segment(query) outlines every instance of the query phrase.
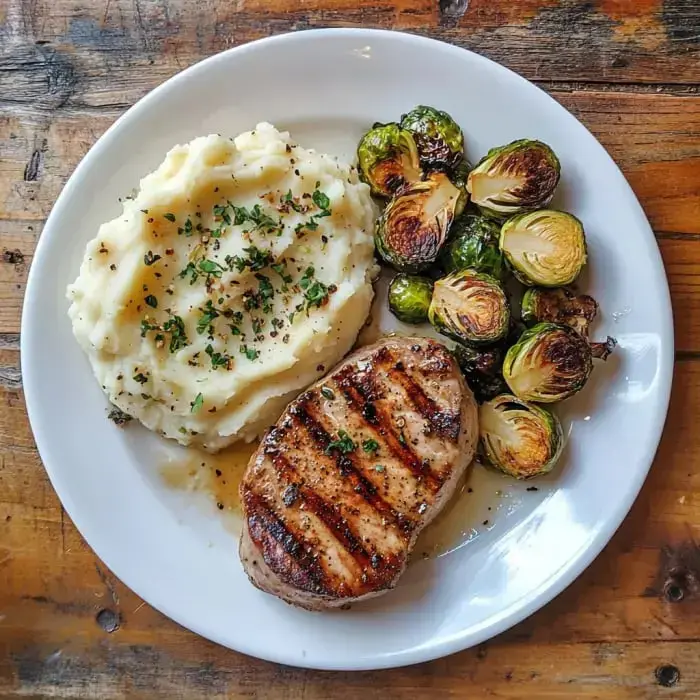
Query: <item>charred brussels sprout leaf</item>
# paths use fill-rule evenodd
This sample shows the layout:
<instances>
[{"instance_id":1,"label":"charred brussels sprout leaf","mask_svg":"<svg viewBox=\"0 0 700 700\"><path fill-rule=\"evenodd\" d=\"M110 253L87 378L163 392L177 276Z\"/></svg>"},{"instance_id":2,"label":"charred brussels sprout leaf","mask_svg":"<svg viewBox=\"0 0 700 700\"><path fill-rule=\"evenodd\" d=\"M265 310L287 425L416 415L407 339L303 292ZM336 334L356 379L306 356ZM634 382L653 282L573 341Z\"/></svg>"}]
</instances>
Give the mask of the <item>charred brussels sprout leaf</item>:
<instances>
[{"instance_id":1,"label":"charred brussels sprout leaf","mask_svg":"<svg viewBox=\"0 0 700 700\"><path fill-rule=\"evenodd\" d=\"M379 196L389 197L400 187L406 183L420 180L422 176L417 148L412 134L395 123L377 124L363 136L358 146L358 160L360 176L363 181L370 185L372 193Z\"/></svg>"},{"instance_id":2,"label":"charred brussels sprout leaf","mask_svg":"<svg viewBox=\"0 0 700 700\"><path fill-rule=\"evenodd\" d=\"M546 206L552 198L560 176L560 164L552 149L545 144L534 140L519 140L504 146L491 149L470 173L467 184L467 189L471 195L472 200L485 214L501 218Z\"/></svg>"},{"instance_id":3,"label":"charred brussels sprout leaf","mask_svg":"<svg viewBox=\"0 0 700 700\"><path fill-rule=\"evenodd\" d=\"M503 366L503 375L512 392L522 400L546 403L555 402L566 398L577 392L585 385L592 371L592 352L587 340L569 326L549 323L540 323L525 331L516 344L511 347L506 354Z\"/></svg>"},{"instance_id":4,"label":"charred brussels sprout leaf","mask_svg":"<svg viewBox=\"0 0 700 700\"><path fill-rule=\"evenodd\" d=\"M436 260L441 247L446 239L457 210L463 203L464 193L453 185L447 176L441 173L433 173L425 180L408 184L400 189L387 206L377 222L375 233L375 242L379 255L390 265L402 272L416 272L426 269Z\"/></svg>"},{"instance_id":5,"label":"charred brussels sprout leaf","mask_svg":"<svg viewBox=\"0 0 700 700\"><path fill-rule=\"evenodd\" d=\"M445 248L441 257L444 268L448 272L458 271L467 268L486 273L499 280L503 279L505 271L503 257L498 244L500 227L490 220L481 216L470 214L464 214L454 224L451 231L451 239Z\"/></svg>"},{"instance_id":6,"label":"charred brussels sprout leaf","mask_svg":"<svg viewBox=\"0 0 700 700\"><path fill-rule=\"evenodd\" d=\"M429 311L429 320L438 331L461 342L478 344L491 343L499 340L507 334L510 320L509 304L504 291L499 282L489 275L468 270L464 270L451 274L436 282Z\"/></svg>"},{"instance_id":7,"label":"charred brussels sprout leaf","mask_svg":"<svg viewBox=\"0 0 700 700\"><path fill-rule=\"evenodd\" d=\"M586 261L586 244L583 226L577 218L567 213L553 210L542 210L513 217L503 224L500 236L500 247L515 275L522 283L531 286L558 287L572 283L578 276Z\"/></svg>"},{"instance_id":8,"label":"charred brussels sprout leaf","mask_svg":"<svg viewBox=\"0 0 700 700\"><path fill-rule=\"evenodd\" d=\"M503 352L500 347L478 348L457 344L454 350L454 354L469 386L476 398L481 403L509 390L501 374L503 358Z\"/></svg>"},{"instance_id":9,"label":"charred brussels sprout leaf","mask_svg":"<svg viewBox=\"0 0 700 700\"><path fill-rule=\"evenodd\" d=\"M418 324L427 321L429 308L433 290L433 282L428 278L400 273L394 277L389 286L388 297L390 310L400 320L407 323Z\"/></svg>"},{"instance_id":10,"label":"charred brussels sprout leaf","mask_svg":"<svg viewBox=\"0 0 700 700\"><path fill-rule=\"evenodd\" d=\"M519 479L528 479L547 473L552 470L561 454L563 446L563 432L558 419L547 410L508 394L503 394L481 405L479 412L480 446L481 452L492 466L509 475Z\"/></svg>"},{"instance_id":11,"label":"charred brussels sprout leaf","mask_svg":"<svg viewBox=\"0 0 700 700\"><path fill-rule=\"evenodd\" d=\"M607 359L617 345L617 342L615 338L608 336L606 340L602 342L596 342L590 343L591 352L594 359L600 359L604 361Z\"/></svg>"},{"instance_id":12,"label":"charred brussels sprout leaf","mask_svg":"<svg viewBox=\"0 0 700 700\"><path fill-rule=\"evenodd\" d=\"M462 131L449 114L427 106L418 106L402 117L400 126L414 135L421 163L428 170L451 170L458 165L463 156L464 141Z\"/></svg>"},{"instance_id":13,"label":"charred brussels sprout leaf","mask_svg":"<svg viewBox=\"0 0 700 700\"><path fill-rule=\"evenodd\" d=\"M588 337L590 325L597 315L598 305L594 299L587 295L577 295L572 291L566 288L557 288L551 289L536 287L527 290L523 296L521 310L521 318L529 325L541 322L548 322L568 325L585 337Z\"/></svg>"}]
</instances>

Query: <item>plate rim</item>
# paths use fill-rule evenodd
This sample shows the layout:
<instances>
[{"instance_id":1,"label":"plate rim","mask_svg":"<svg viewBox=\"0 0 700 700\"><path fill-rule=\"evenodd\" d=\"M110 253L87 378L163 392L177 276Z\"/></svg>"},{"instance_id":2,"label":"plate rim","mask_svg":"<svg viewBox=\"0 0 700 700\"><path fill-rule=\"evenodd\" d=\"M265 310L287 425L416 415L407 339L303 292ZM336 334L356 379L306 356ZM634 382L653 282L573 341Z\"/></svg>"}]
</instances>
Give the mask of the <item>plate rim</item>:
<instances>
[{"instance_id":1,"label":"plate rim","mask_svg":"<svg viewBox=\"0 0 700 700\"><path fill-rule=\"evenodd\" d=\"M31 367L23 362L35 341L29 314L37 302L37 279L48 240L47 232L53 229L62 209L71 198L83 171L94 157L98 145L107 139L137 111L144 109L163 92L185 78L190 79L213 63L259 48L260 44L304 42L319 36L366 36L368 41L403 41L416 44L416 50L425 48L451 52L458 58L463 51L497 71L528 84L589 133L619 176L621 186L626 187L641 227L654 243L656 255L652 263L660 274L661 288L657 291L664 311L661 349L659 355L659 401L655 408L655 428L646 438L649 448L648 463L637 471L624 498L619 501L615 512L609 514L606 525L562 571L522 597L511 612L473 634L474 639L454 636L417 649L407 649L396 655L351 663L318 663L295 660L293 666L323 670L369 670L398 667L434 660L472 647L509 629L549 603L579 577L598 556L614 535L634 503L653 463L664 428L670 399L674 364L674 339L673 318L668 281L656 238L636 195L615 162L595 136L576 117L541 88L509 68L471 50L440 40L410 32L356 28L319 28L279 34L258 39L206 57L172 76L142 97L111 124L84 156L64 185L46 220L35 249L27 281L22 310L20 333L20 359L26 408L34 439L44 468L61 503L88 546L117 578L152 607L186 629L235 651L268 661L291 666L290 657L243 644L232 647L229 640L202 628L179 611L153 602L116 573L109 563L111 557L90 542L84 533L88 529L60 476L60 469L53 468L52 439L33 427L39 424L37 407L42 389L34 383Z\"/></svg>"}]
</instances>

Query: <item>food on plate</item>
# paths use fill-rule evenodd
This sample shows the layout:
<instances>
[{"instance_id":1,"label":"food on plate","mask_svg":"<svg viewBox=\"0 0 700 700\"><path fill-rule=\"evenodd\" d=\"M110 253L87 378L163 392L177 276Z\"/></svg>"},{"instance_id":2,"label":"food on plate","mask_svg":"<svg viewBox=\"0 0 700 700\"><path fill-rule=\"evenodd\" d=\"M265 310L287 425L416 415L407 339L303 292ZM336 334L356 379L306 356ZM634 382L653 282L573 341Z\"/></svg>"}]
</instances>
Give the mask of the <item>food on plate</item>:
<instances>
[{"instance_id":1,"label":"food on plate","mask_svg":"<svg viewBox=\"0 0 700 700\"><path fill-rule=\"evenodd\" d=\"M451 239L446 246L441 256L441 262L446 272L453 272L469 268L477 272L486 273L499 280L503 279L506 271L502 253L499 247L500 226L492 220L482 216L471 214L463 214L454 223L451 229Z\"/></svg>"},{"instance_id":2,"label":"food on plate","mask_svg":"<svg viewBox=\"0 0 700 700\"><path fill-rule=\"evenodd\" d=\"M563 446L563 433L559 420L550 411L509 394L502 394L482 404L479 409L480 452L492 466L509 475L519 479L527 479L547 473L553 469L561 453Z\"/></svg>"},{"instance_id":3,"label":"food on plate","mask_svg":"<svg viewBox=\"0 0 700 700\"><path fill-rule=\"evenodd\" d=\"M456 167L463 158L464 140L461 129L448 113L441 111L429 106L420 105L401 117L400 126L413 134L417 147L421 163L426 170L444 170L449 171Z\"/></svg>"},{"instance_id":4,"label":"food on plate","mask_svg":"<svg viewBox=\"0 0 700 700\"><path fill-rule=\"evenodd\" d=\"M382 197L390 197L403 185L421 179L422 175L417 147L412 134L395 123L383 124L378 123L364 135L358 146L358 165L361 179L370 185L373 194Z\"/></svg>"},{"instance_id":5,"label":"food on plate","mask_svg":"<svg viewBox=\"0 0 700 700\"><path fill-rule=\"evenodd\" d=\"M471 196L471 200L487 215L500 218L545 207L551 201L560 178L560 164L557 157L549 146L537 140L522 139L500 147L492 148L470 173L467 182L467 189Z\"/></svg>"},{"instance_id":6,"label":"food on plate","mask_svg":"<svg viewBox=\"0 0 700 700\"><path fill-rule=\"evenodd\" d=\"M240 488L245 520L239 550L245 571L256 586L295 605L314 610L339 607L380 594L394 587L404 570L419 532L435 518L454 492L473 455L478 434L476 405L452 355L440 344L430 339L395 337L358 350L289 405L277 425L268 432L249 464Z\"/></svg>"},{"instance_id":7,"label":"food on plate","mask_svg":"<svg viewBox=\"0 0 700 700\"><path fill-rule=\"evenodd\" d=\"M415 275L410 275L403 273L399 273L392 280L389 286L388 297L389 308L398 319L406 323L417 324L426 322L428 318L428 312L433 291L433 281L428 278Z\"/></svg>"},{"instance_id":8,"label":"food on plate","mask_svg":"<svg viewBox=\"0 0 700 700\"><path fill-rule=\"evenodd\" d=\"M377 251L384 261L399 271L406 272L420 272L435 262L442 246L447 238L452 222L463 210L466 194L454 185L444 173L434 172L424 179L401 186L376 223L375 240Z\"/></svg>"},{"instance_id":9,"label":"food on plate","mask_svg":"<svg viewBox=\"0 0 700 700\"><path fill-rule=\"evenodd\" d=\"M253 439L276 420L289 401L349 351L369 311L376 268L372 236L375 214L368 186L360 181L356 169L330 156L300 147L285 133L264 122L233 140L212 134L173 148L158 169L144 178L135 197L125 200L120 216L103 225L87 247L78 278L68 291L73 332L87 355L101 387L118 408L167 438L216 450L239 439Z\"/></svg>"},{"instance_id":10,"label":"food on plate","mask_svg":"<svg viewBox=\"0 0 700 700\"><path fill-rule=\"evenodd\" d=\"M598 303L591 297L584 294L578 295L569 288L550 288L532 287L525 292L521 305L521 319L530 326L540 322L547 322L568 325L585 337L589 336L589 329L598 312Z\"/></svg>"},{"instance_id":11,"label":"food on plate","mask_svg":"<svg viewBox=\"0 0 700 700\"><path fill-rule=\"evenodd\" d=\"M435 283L429 310L429 322L441 333L461 342L475 344L493 343L505 337L508 331L510 319L509 303L503 288L497 280L489 275L466 269L446 276Z\"/></svg>"},{"instance_id":12,"label":"food on plate","mask_svg":"<svg viewBox=\"0 0 700 700\"><path fill-rule=\"evenodd\" d=\"M579 333L568 326L550 323L540 323L525 331L516 344L507 351L503 366L504 377L513 394L522 400L543 403L550 403L563 400L579 391L586 383L593 369L591 348L588 341Z\"/></svg>"},{"instance_id":13,"label":"food on plate","mask_svg":"<svg viewBox=\"0 0 700 700\"><path fill-rule=\"evenodd\" d=\"M537 285L547 287L558 287L570 284L578 277L587 259L585 235L581 222L574 216L565 212L550 210L541 210L511 217L502 226L499 245L517 280L528 286Z\"/></svg>"},{"instance_id":14,"label":"food on plate","mask_svg":"<svg viewBox=\"0 0 700 700\"><path fill-rule=\"evenodd\" d=\"M482 403L500 394L508 392L508 388L502 375L502 367L504 355L504 349L498 344L485 347L476 347L457 343L454 349L454 354L468 384L478 402Z\"/></svg>"}]
</instances>

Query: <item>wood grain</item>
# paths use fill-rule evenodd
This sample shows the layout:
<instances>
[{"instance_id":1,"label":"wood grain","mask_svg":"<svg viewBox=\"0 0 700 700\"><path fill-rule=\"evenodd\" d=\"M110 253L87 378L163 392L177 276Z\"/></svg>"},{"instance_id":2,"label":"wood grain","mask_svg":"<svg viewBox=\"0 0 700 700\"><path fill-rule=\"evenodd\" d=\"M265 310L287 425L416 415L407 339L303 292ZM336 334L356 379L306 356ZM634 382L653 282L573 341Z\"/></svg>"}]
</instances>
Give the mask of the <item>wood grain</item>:
<instances>
[{"instance_id":1,"label":"wood grain","mask_svg":"<svg viewBox=\"0 0 700 700\"><path fill-rule=\"evenodd\" d=\"M308 700L331 698L566 698L596 699L697 698L700 669L700 435L694 425L700 409L700 4L695 0L247 0L100 0L0 0L0 489L0 697L199 698L236 697ZM230 652L192 635L144 604L106 569L80 537L57 500L36 453L23 402L19 356L19 321L26 277L45 218L68 176L96 139L128 106L172 74L217 51L268 35L322 26L368 26L403 29L443 39L483 53L535 80L582 120L615 158L637 194L655 230L669 278L676 322L677 368L667 428L649 479L628 518L601 556L568 590L530 619L482 647L419 667L378 673L330 674L278 667Z\"/></svg>"}]
</instances>

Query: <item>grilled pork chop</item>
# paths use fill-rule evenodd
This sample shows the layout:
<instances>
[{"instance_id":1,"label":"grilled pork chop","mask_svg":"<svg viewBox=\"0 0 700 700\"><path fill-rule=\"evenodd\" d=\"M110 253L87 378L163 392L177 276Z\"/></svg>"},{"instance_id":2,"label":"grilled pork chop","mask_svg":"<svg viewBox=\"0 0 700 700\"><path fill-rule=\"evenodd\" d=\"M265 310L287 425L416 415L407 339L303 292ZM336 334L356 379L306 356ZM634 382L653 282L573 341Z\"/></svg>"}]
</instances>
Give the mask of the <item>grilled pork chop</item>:
<instances>
[{"instance_id":1,"label":"grilled pork chop","mask_svg":"<svg viewBox=\"0 0 700 700\"><path fill-rule=\"evenodd\" d=\"M251 459L240 488L245 523L238 552L252 584L295 605L312 610L340 607L383 593L396 585L421 530L436 517L454 492L460 478L473 457L478 432L476 404L452 356L444 346L430 339L395 337L358 350L290 404L276 426L270 429Z\"/></svg>"}]
</instances>

